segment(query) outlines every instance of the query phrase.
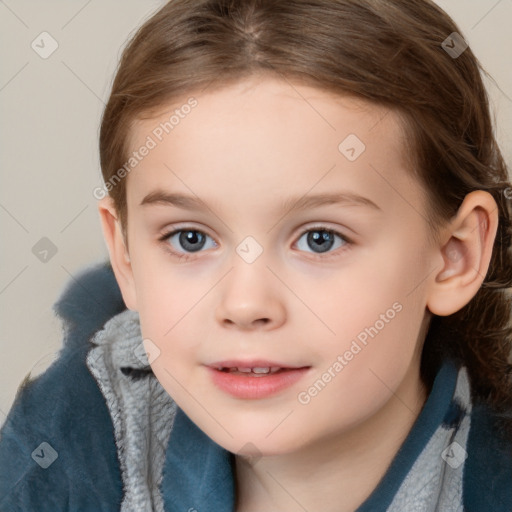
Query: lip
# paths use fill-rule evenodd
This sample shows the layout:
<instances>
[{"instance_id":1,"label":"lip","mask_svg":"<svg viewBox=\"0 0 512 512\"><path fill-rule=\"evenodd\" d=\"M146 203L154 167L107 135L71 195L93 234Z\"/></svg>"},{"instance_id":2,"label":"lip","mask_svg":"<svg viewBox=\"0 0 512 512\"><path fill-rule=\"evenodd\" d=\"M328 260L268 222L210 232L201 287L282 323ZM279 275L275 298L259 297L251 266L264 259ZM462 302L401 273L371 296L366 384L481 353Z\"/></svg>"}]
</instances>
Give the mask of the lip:
<instances>
[{"instance_id":1,"label":"lip","mask_svg":"<svg viewBox=\"0 0 512 512\"><path fill-rule=\"evenodd\" d=\"M284 363L260 359L244 360L228 360L216 362L208 365L207 369L210 373L213 383L221 390L236 398L247 399L262 399L276 394L291 386L297 382L310 370L311 366L294 366ZM275 373L252 375L231 373L219 370L218 368L265 368L280 367L279 371Z\"/></svg>"},{"instance_id":2,"label":"lip","mask_svg":"<svg viewBox=\"0 0 512 512\"><path fill-rule=\"evenodd\" d=\"M291 368L291 369L296 368L303 367L305 366L295 366L280 362L263 359L253 359L239 360L231 359L229 360L224 360L208 364L209 367L214 368L224 367L226 368L243 367L247 368L264 367L269 367Z\"/></svg>"}]
</instances>

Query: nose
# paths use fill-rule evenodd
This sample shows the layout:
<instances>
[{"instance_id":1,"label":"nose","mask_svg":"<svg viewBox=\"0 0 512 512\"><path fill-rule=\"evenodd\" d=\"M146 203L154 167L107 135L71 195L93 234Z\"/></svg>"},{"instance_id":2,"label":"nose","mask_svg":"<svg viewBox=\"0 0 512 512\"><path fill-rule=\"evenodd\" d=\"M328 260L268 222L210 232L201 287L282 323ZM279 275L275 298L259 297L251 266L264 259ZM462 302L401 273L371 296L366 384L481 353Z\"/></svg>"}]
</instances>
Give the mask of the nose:
<instances>
[{"instance_id":1,"label":"nose","mask_svg":"<svg viewBox=\"0 0 512 512\"><path fill-rule=\"evenodd\" d=\"M267 267L263 260L249 264L244 261L235 262L234 267L220 284L217 296L218 300L216 304L216 319L225 328L239 329L248 331L255 330L272 330L282 325L286 317L286 310L284 302L284 292L282 284Z\"/></svg>"}]
</instances>

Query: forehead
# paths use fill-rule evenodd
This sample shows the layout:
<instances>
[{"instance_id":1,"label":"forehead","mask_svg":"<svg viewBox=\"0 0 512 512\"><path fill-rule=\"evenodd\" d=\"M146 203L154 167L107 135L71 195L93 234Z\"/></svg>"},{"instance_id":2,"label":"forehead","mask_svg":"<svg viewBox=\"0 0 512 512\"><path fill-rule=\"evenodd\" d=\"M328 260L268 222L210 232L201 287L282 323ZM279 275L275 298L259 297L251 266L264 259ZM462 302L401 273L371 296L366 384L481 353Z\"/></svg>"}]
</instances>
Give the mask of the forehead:
<instances>
[{"instance_id":1,"label":"forehead","mask_svg":"<svg viewBox=\"0 0 512 512\"><path fill-rule=\"evenodd\" d=\"M231 189L236 188L240 203L251 204L251 199L279 197L286 191L292 195L305 194L310 190L325 192L337 185L364 192L374 201L391 205L404 200L421 205L424 199L423 192L408 168L404 143L405 132L396 112L349 95L338 95L313 87L284 80L257 77L242 81L233 85L191 93L168 104L152 119L139 120L133 124L130 141L130 153L151 142L152 148L128 176L128 199L138 204L151 188L160 185L176 191L201 193L201 199L216 198L228 184Z\"/></svg>"},{"instance_id":2,"label":"forehead","mask_svg":"<svg viewBox=\"0 0 512 512\"><path fill-rule=\"evenodd\" d=\"M400 139L405 135L397 115L388 108L372 103L354 95L338 94L312 86L264 75L257 75L229 85L216 84L194 91L175 99L159 108L152 110L151 119L137 119L132 122L129 138L129 146L134 147L143 143L145 136L155 131L155 137L159 139L158 126L171 120L170 132L164 131L163 136L171 134L176 139L184 129L176 130L177 126L191 113L198 122L208 125L213 117L218 126L236 126L241 121L245 129L243 133L247 133L252 121L260 121L264 118L273 123L278 117L287 120L300 119L316 130L336 131L354 120L367 124L372 129L387 117L386 131L393 130L389 138L400 145ZM191 98L195 99L199 108L188 108ZM294 130L291 124L287 129ZM342 112L342 118L338 115Z\"/></svg>"}]
</instances>

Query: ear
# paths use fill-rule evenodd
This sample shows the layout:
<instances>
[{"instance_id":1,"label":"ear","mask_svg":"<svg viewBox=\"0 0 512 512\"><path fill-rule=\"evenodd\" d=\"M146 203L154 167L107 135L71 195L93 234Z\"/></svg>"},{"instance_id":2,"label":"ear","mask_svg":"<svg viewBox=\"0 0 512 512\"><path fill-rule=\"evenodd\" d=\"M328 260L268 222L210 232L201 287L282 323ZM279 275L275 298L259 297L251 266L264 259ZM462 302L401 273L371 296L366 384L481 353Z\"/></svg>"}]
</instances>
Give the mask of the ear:
<instances>
[{"instance_id":1,"label":"ear","mask_svg":"<svg viewBox=\"0 0 512 512\"><path fill-rule=\"evenodd\" d=\"M104 237L107 244L111 263L117 282L119 286L125 303L128 309L137 311L135 286L129 253L126 247L125 240L113 201L111 197L107 196L98 201L98 208Z\"/></svg>"},{"instance_id":2,"label":"ear","mask_svg":"<svg viewBox=\"0 0 512 512\"><path fill-rule=\"evenodd\" d=\"M482 190L472 192L466 196L456 215L442 231L441 245L438 249L438 257L443 261L442 270L435 276L435 280L431 283L428 292L427 308L433 313L440 316L448 316L458 311L471 301L480 288L485 278L490 264L494 242L498 225L498 207L492 195Z\"/></svg>"}]
</instances>

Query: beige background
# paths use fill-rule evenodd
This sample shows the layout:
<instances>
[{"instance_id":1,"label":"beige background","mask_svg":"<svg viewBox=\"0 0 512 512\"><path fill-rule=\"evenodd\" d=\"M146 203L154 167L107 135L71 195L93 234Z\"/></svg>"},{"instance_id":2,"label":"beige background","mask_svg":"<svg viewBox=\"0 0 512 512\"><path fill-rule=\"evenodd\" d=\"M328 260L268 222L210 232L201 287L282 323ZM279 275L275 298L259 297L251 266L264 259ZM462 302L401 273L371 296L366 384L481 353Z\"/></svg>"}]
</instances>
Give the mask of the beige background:
<instances>
[{"instance_id":1,"label":"beige background","mask_svg":"<svg viewBox=\"0 0 512 512\"><path fill-rule=\"evenodd\" d=\"M62 344L60 321L53 316L52 307L67 282L83 267L107 257L92 190L101 184L97 145L100 118L120 52L125 42L142 21L163 4L162 0L142 1L54 0L42 2L23 0L0 0L1 67L0 72L0 149L2 186L0 190L0 227L3 237L0 264L0 425L12 404L18 385L29 372L34 376L45 370L55 357ZM496 114L498 137L510 166L512 162L512 89L512 0L439 0L438 2L458 23L465 38L496 82L488 84ZM30 45L44 30L59 44L57 50L46 59L41 58ZM50 238L58 252L44 264L33 254L32 247L43 237Z\"/></svg>"}]
</instances>

